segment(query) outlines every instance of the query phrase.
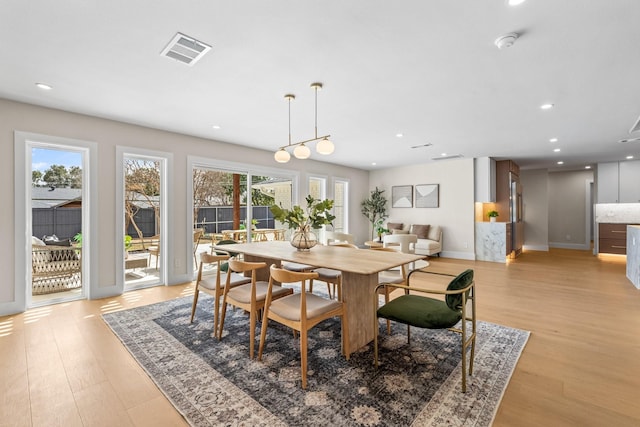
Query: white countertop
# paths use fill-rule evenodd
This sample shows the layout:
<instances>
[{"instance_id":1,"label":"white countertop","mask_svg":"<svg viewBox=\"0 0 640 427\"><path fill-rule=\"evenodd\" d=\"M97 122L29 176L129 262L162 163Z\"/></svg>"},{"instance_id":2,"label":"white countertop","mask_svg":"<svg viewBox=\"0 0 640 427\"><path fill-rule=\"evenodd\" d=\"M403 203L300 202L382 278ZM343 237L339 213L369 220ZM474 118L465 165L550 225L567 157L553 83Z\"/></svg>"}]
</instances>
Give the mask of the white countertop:
<instances>
[{"instance_id":1,"label":"white countertop","mask_svg":"<svg viewBox=\"0 0 640 427\"><path fill-rule=\"evenodd\" d=\"M612 203L608 204L595 204L595 221L598 223L615 223L640 224L640 203Z\"/></svg>"}]
</instances>

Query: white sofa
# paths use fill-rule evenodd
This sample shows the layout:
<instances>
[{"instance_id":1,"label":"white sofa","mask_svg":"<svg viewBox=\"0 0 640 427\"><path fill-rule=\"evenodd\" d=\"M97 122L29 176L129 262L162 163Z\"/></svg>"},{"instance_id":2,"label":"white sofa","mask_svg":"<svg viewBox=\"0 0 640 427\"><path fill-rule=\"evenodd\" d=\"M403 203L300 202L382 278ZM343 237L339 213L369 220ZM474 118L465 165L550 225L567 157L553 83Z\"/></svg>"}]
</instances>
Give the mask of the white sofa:
<instances>
[{"instance_id":1,"label":"white sofa","mask_svg":"<svg viewBox=\"0 0 640 427\"><path fill-rule=\"evenodd\" d=\"M439 255L442 250L442 239L443 235L441 227L436 225L424 225L414 224L404 231L402 228L402 224L396 223L387 223L387 227L391 232L393 234L414 234L417 236L417 240L415 244L413 244L413 251L415 254L431 256L434 255ZM425 227L429 227L428 228L425 235Z\"/></svg>"}]
</instances>

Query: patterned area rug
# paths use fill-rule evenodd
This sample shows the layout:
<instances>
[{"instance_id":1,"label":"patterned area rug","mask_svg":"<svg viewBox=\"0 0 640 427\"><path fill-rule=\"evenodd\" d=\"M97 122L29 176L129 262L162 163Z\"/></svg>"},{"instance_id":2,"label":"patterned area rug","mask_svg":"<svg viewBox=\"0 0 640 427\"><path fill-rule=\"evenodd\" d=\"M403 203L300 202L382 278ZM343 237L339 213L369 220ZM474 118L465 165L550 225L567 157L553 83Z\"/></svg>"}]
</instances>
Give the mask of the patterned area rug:
<instances>
[{"instance_id":1,"label":"patterned area rug","mask_svg":"<svg viewBox=\"0 0 640 427\"><path fill-rule=\"evenodd\" d=\"M249 359L248 316L240 310L228 311L222 341L212 338L212 299L201 293L194 324L189 323L191 299L187 297L105 315L104 319L144 369L192 426L233 425L256 426L438 426L490 426L502 396L528 337L528 332L479 321L474 372L468 379L467 393L461 393L460 352L460 337L452 332L412 329L410 346L406 340L406 326L394 325L390 336L386 336L386 323L381 325L380 367L374 370L372 345L359 349L348 362L340 353L340 325L338 320L327 320L309 332L308 385L306 390L301 390L299 345L290 331L270 321L262 362ZM259 324L256 333L256 354L259 340Z\"/></svg>"}]
</instances>

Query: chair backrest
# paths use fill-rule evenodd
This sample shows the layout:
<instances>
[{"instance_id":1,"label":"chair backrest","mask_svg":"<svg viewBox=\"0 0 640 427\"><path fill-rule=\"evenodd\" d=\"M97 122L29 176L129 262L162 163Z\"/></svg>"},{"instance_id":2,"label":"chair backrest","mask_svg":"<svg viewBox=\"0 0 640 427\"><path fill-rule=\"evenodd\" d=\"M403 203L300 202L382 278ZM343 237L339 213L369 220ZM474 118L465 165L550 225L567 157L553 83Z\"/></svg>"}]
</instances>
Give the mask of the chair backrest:
<instances>
[{"instance_id":1,"label":"chair backrest","mask_svg":"<svg viewBox=\"0 0 640 427\"><path fill-rule=\"evenodd\" d=\"M342 247L346 247L350 248L359 249L357 245L351 243L341 242L337 242L339 243L335 243L331 244L331 246Z\"/></svg>"},{"instance_id":2,"label":"chair backrest","mask_svg":"<svg viewBox=\"0 0 640 427\"><path fill-rule=\"evenodd\" d=\"M240 243L234 240L226 239L228 240L222 240L216 243L216 245L222 245L235 244ZM224 252L229 254L231 257L235 257L239 254L238 253L229 251L224 251ZM214 251L216 251L215 248ZM221 250L220 253L222 252Z\"/></svg>"},{"instance_id":3,"label":"chair backrest","mask_svg":"<svg viewBox=\"0 0 640 427\"><path fill-rule=\"evenodd\" d=\"M390 247L372 247L368 250L379 251L394 252L398 252L397 250ZM407 276L407 270L406 266L409 264L401 264L400 269L402 276L405 281L405 285L406 284Z\"/></svg>"},{"instance_id":4,"label":"chair backrest","mask_svg":"<svg viewBox=\"0 0 640 427\"><path fill-rule=\"evenodd\" d=\"M217 263L217 279L219 283L220 271L226 271L227 269L222 267L227 265L221 262L226 261L230 258L229 254L224 253L210 254L201 251L200 256L200 263L198 271L197 281L203 280L202 279L203 266L206 264L210 264Z\"/></svg>"},{"instance_id":5,"label":"chair backrest","mask_svg":"<svg viewBox=\"0 0 640 427\"><path fill-rule=\"evenodd\" d=\"M320 275L316 272L304 272L292 271L279 268L272 264L270 267L269 292L271 292L274 282L279 282L280 284L301 282L300 292L301 296L300 301L300 313L301 319L306 316L306 288L306 281L312 279L317 279ZM267 297L269 300L270 296Z\"/></svg>"},{"instance_id":6,"label":"chair backrest","mask_svg":"<svg viewBox=\"0 0 640 427\"><path fill-rule=\"evenodd\" d=\"M467 269L452 280L447 287L447 290L460 290L465 288L473 283L474 275L474 271L471 269ZM461 309L462 303L462 294L454 294L452 295L446 295L445 300L447 305L451 310L458 311ZM469 296L470 289L466 293L467 298Z\"/></svg>"},{"instance_id":7,"label":"chair backrest","mask_svg":"<svg viewBox=\"0 0 640 427\"><path fill-rule=\"evenodd\" d=\"M242 273L249 271L252 271L255 276L255 270L266 267L268 265L264 262L254 262L242 261L231 259L229 261L229 269L235 272Z\"/></svg>"},{"instance_id":8,"label":"chair backrest","mask_svg":"<svg viewBox=\"0 0 640 427\"><path fill-rule=\"evenodd\" d=\"M411 253L415 250L411 245L417 243L417 235L413 234L392 234L383 236L383 243L385 247L390 244L398 244L400 248L400 252L407 253Z\"/></svg>"},{"instance_id":9,"label":"chair backrest","mask_svg":"<svg viewBox=\"0 0 640 427\"><path fill-rule=\"evenodd\" d=\"M329 231L325 231L325 237L327 245L331 245L335 242L344 242L354 244L355 240L353 235L351 234L339 232Z\"/></svg>"}]
</instances>

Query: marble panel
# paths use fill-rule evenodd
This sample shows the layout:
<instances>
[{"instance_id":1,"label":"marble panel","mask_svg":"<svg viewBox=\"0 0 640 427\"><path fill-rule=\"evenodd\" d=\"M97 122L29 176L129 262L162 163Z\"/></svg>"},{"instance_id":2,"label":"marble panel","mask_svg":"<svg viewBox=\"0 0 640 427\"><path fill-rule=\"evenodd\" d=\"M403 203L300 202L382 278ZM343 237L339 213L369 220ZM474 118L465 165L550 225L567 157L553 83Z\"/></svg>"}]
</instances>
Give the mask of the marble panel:
<instances>
[{"instance_id":1,"label":"marble panel","mask_svg":"<svg viewBox=\"0 0 640 427\"><path fill-rule=\"evenodd\" d=\"M475 240L476 260L498 262L506 263L506 251L507 225L511 223L499 222L476 222L476 236Z\"/></svg>"},{"instance_id":2,"label":"marble panel","mask_svg":"<svg viewBox=\"0 0 640 427\"><path fill-rule=\"evenodd\" d=\"M640 203L609 203L605 204L595 204L595 219L597 223L640 223Z\"/></svg>"}]
</instances>

